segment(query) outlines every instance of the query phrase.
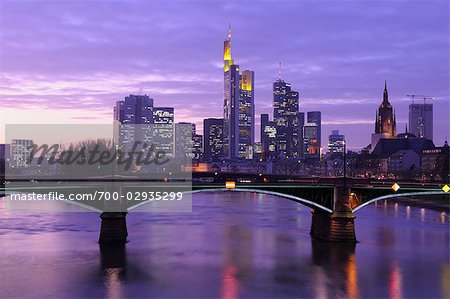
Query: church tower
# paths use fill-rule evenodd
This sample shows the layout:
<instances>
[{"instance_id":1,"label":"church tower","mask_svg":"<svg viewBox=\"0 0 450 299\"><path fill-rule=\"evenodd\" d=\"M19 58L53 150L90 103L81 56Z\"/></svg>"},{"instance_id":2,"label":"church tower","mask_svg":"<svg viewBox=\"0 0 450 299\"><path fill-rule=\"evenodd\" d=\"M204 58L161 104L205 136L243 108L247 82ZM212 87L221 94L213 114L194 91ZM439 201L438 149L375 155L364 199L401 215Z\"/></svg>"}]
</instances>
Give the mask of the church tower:
<instances>
[{"instance_id":1,"label":"church tower","mask_svg":"<svg viewBox=\"0 0 450 299\"><path fill-rule=\"evenodd\" d=\"M375 134L384 134L386 138L392 138L396 137L396 126L395 113L392 106L389 102L388 95L387 84L385 80L385 86L383 94L383 100L381 104L378 109L376 117L375 126Z\"/></svg>"}]
</instances>

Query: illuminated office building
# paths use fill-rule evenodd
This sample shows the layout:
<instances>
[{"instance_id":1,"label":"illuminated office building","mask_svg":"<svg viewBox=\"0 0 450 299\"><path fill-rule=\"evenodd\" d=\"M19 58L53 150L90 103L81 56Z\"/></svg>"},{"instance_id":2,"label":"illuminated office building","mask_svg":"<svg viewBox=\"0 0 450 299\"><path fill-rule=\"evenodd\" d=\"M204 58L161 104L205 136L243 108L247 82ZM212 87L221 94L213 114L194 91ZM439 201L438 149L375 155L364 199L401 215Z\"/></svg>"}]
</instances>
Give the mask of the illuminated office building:
<instances>
[{"instance_id":1,"label":"illuminated office building","mask_svg":"<svg viewBox=\"0 0 450 299\"><path fill-rule=\"evenodd\" d=\"M246 150L254 144L255 119L254 118L255 114L254 99L254 71L244 70L240 76L239 104L239 147L238 158L244 158L246 154Z\"/></svg>"},{"instance_id":2,"label":"illuminated office building","mask_svg":"<svg viewBox=\"0 0 450 299\"><path fill-rule=\"evenodd\" d=\"M201 160L203 157L203 136L198 134L194 134L192 137L192 141L193 143L192 147L193 159L199 161L197 160Z\"/></svg>"},{"instance_id":3,"label":"illuminated office building","mask_svg":"<svg viewBox=\"0 0 450 299\"><path fill-rule=\"evenodd\" d=\"M301 155L301 128L303 124L301 123L302 119L299 113L299 93L291 89L291 85L280 78L273 83L273 118L276 128L276 151L279 156L286 158L299 158Z\"/></svg>"},{"instance_id":4,"label":"illuminated office building","mask_svg":"<svg viewBox=\"0 0 450 299\"><path fill-rule=\"evenodd\" d=\"M307 120L306 118L307 123L311 124L315 124L317 126L315 126L317 131L314 137L312 138L317 139L312 142L310 139L309 143L309 147L306 152L306 155L315 155L318 153L320 156L321 144L321 112L319 111L309 111L311 112L307 112ZM311 153L312 148L313 150L314 153ZM310 130L312 130L310 125Z\"/></svg>"},{"instance_id":5,"label":"illuminated office building","mask_svg":"<svg viewBox=\"0 0 450 299\"><path fill-rule=\"evenodd\" d=\"M319 158L320 156L319 134L319 127L317 123L311 123L307 122L304 126L304 154L306 158Z\"/></svg>"},{"instance_id":6,"label":"illuminated office building","mask_svg":"<svg viewBox=\"0 0 450 299\"><path fill-rule=\"evenodd\" d=\"M153 107L153 126L152 130L153 132L153 137L152 141L155 146L155 151L163 151L166 155L166 157L173 157L175 149L174 146L174 108L170 107Z\"/></svg>"},{"instance_id":7,"label":"illuminated office building","mask_svg":"<svg viewBox=\"0 0 450 299\"><path fill-rule=\"evenodd\" d=\"M269 121L269 114L261 114L261 155L263 159L268 160L273 160L276 156L276 143L277 129L274 121Z\"/></svg>"},{"instance_id":8,"label":"illuminated office building","mask_svg":"<svg viewBox=\"0 0 450 299\"><path fill-rule=\"evenodd\" d=\"M193 137L196 132L196 125L193 123L184 122L180 122L175 124L175 158L194 158L193 151Z\"/></svg>"},{"instance_id":9,"label":"illuminated office building","mask_svg":"<svg viewBox=\"0 0 450 299\"><path fill-rule=\"evenodd\" d=\"M128 95L124 100L116 102L116 106L114 108L114 139L116 144L123 150L127 152L131 150L135 141L147 142L151 142L152 136L153 134L150 127L153 122L153 99L145 95Z\"/></svg>"},{"instance_id":10,"label":"illuminated office building","mask_svg":"<svg viewBox=\"0 0 450 299\"><path fill-rule=\"evenodd\" d=\"M328 152L334 154L343 154L344 152L344 148L345 136L340 134L339 135L339 130L332 130L331 134L329 136L328 141L329 139L328 146Z\"/></svg>"},{"instance_id":11,"label":"illuminated office building","mask_svg":"<svg viewBox=\"0 0 450 299\"><path fill-rule=\"evenodd\" d=\"M204 119L203 128L203 142L204 150L203 152L205 161L216 161L221 160L224 156L224 137L223 139L224 131L224 120L216 118L208 118Z\"/></svg>"},{"instance_id":12,"label":"illuminated office building","mask_svg":"<svg viewBox=\"0 0 450 299\"><path fill-rule=\"evenodd\" d=\"M231 38L231 27L229 27L228 39L224 41L224 51L223 55L224 63L224 93L223 144L223 152L226 158L230 159L241 158L245 158L245 154L246 148L254 143L254 72L245 70L240 75L239 65L235 64L232 58L231 47L232 43Z\"/></svg>"}]
</instances>

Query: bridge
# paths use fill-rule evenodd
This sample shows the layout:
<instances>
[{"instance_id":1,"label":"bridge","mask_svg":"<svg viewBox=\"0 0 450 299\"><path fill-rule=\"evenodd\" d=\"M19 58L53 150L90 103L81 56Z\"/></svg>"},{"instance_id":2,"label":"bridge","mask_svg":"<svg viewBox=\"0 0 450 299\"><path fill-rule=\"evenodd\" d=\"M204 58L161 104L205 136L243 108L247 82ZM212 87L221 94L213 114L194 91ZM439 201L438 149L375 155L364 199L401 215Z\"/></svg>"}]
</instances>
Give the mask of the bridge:
<instances>
[{"instance_id":1,"label":"bridge","mask_svg":"<svg viewBox=\"0 0 450 299\"><path fill-rule=\"evenodd\" d=\"M187 186L172 178L155 181L147 178L114 176L92 179L66 181L60 178L40 178L37 186L30 185L30 181L23 181L19 178L10 178L5 183L5 187L0 189L0 193L19 192L38 192L43 193L58 190L64 194L80 190L93 194L100 190L111 193L147 192L151 191L178 190L185 194L203 192L253 192L275 196L296 202L311 208L312 217L310 235L315 239L330 242L356 242L355 222L356 212L368 205L380 200L387 200L404 197L420 197L439 196L448 204L450 200L450 195L448 185L441 183L399 182L352 178L330 178L283 176L261 176L239 174L195 173ZM124 199L117 199L114 203L115 209L106 210L102 207L85 204L78 204L84 207L100 213L101 223L99 243L125 243L128 235L126 220L127 213L153 201L147 200L137 202ZM61 185L56 186L55 182Z\"/></svg>"}]
</instances>

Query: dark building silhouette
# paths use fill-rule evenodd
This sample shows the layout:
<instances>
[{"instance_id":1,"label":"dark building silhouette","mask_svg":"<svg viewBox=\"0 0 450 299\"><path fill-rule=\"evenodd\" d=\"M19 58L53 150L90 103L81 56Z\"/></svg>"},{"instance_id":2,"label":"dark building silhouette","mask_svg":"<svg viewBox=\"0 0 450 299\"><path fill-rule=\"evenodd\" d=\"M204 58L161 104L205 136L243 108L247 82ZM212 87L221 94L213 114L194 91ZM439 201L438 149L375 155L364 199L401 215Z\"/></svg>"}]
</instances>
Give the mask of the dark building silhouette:
<instances>
[{"instance_id":1,"label":"dark building silhouette","mask_svg":"<svg viewBox=\"0 0 450 299\"><path fill-rule=\"evenodd\" d=\"M383 138L379 140L375 148L372 152L373 157L378 158L387 158L401 150L413 150L416 154L421 155L422 151L425 150L434 149L435 147L433 141L428 139L415 137L413 134L407 133L403 133L394 138Z\"/></svg>"}]
</instances>

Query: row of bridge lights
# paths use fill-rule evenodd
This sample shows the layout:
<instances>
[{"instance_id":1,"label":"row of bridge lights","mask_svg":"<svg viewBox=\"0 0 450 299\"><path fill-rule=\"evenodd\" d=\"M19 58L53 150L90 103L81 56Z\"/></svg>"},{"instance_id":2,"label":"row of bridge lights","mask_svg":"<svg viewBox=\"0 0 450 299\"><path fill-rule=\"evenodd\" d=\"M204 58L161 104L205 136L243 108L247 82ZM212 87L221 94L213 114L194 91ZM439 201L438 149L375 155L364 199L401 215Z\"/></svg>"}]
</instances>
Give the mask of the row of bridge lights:
<instances>
[{"instance_id":1,"label":"row of bridge lights","mask_svg":"<svg viewBox=\"0 0 450 299\"><path fill-rule=\"evenodd\" d=\"M394 183L391 187L391 189L395 191L395 192L399 190L400 189L400 185L398 183ZM446 184L446 185L443 186L442 189L445 193L448 193L450 190L450 186Z\"/></svg>"},{"instance_id":2,"label":"row of bridge lights","mask_svg":"<svg viewBox=\"0 0 450 299\"><path fill-rule=\"evenodd\" d=\"M226 189L234 189L236 188L236 184L235 181L226 181L225 186ZM395 191L395 192L399 190L400 189L400 185L398 183L394 183L391 187L391 189ZM448 193L450 190L450 186L446 185L442 187L442 190L446 193Z\"/></svg>"}]
</instances>

